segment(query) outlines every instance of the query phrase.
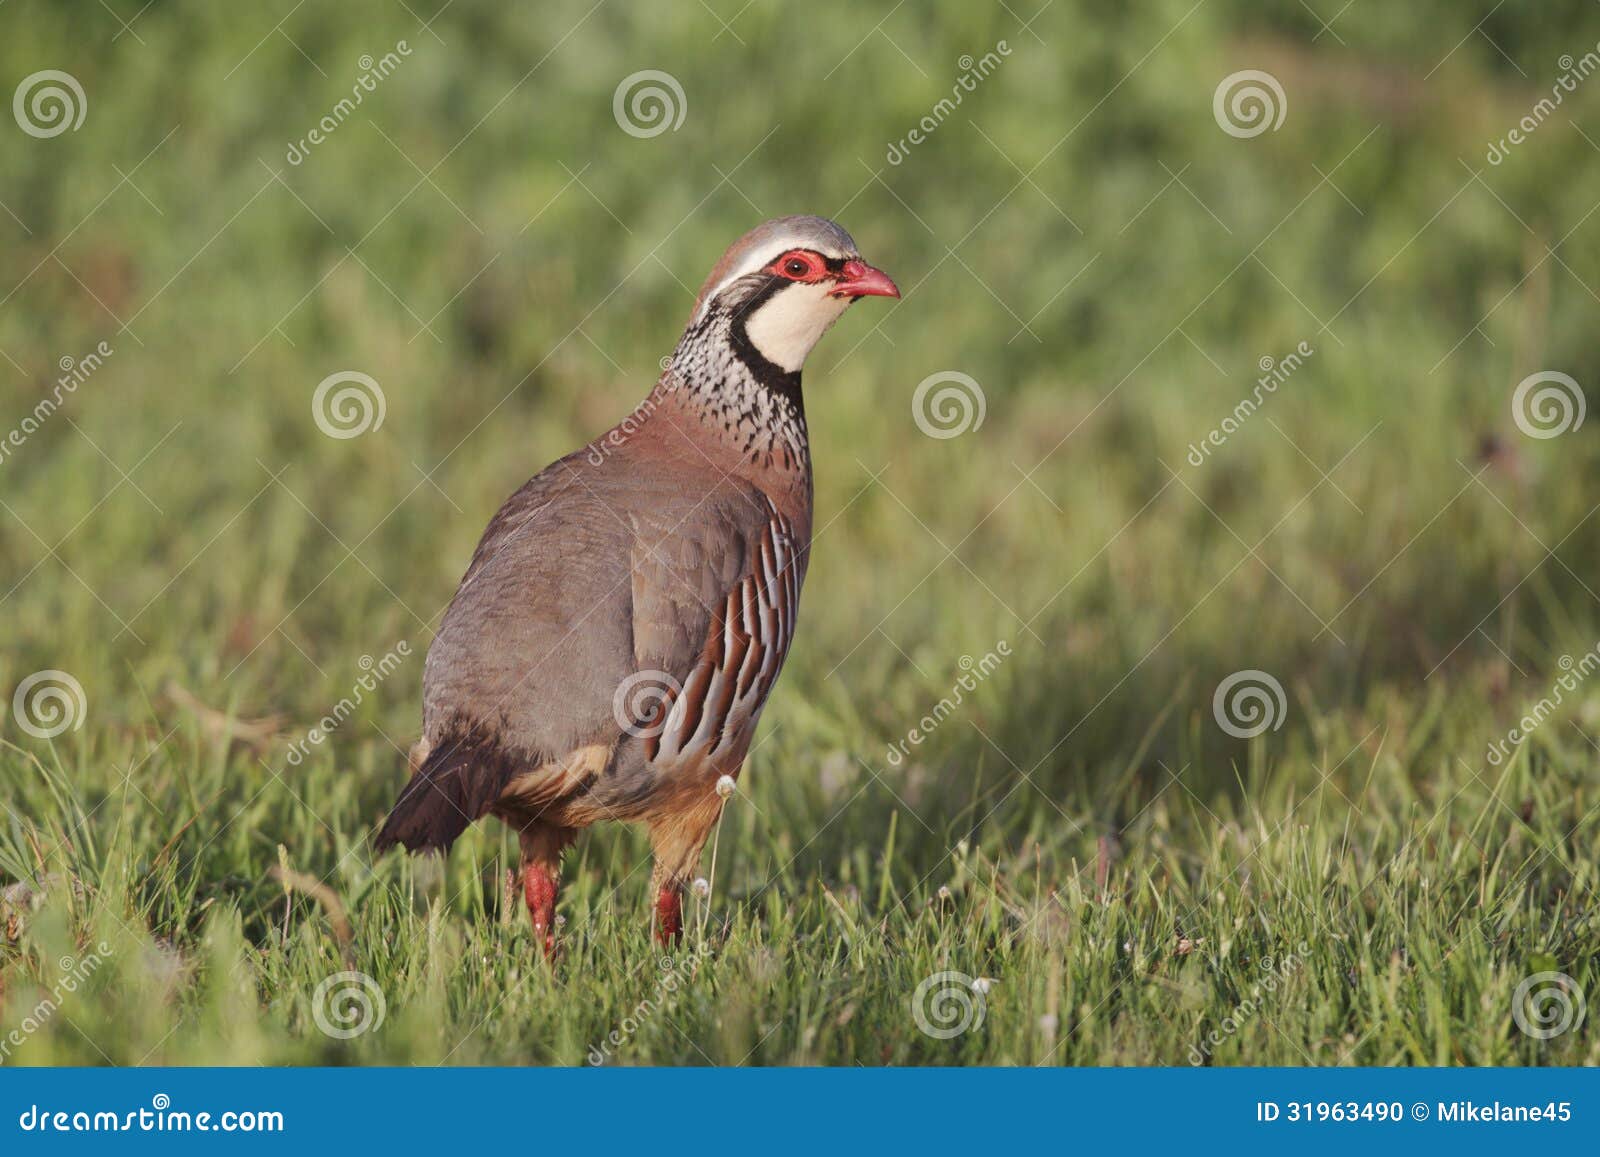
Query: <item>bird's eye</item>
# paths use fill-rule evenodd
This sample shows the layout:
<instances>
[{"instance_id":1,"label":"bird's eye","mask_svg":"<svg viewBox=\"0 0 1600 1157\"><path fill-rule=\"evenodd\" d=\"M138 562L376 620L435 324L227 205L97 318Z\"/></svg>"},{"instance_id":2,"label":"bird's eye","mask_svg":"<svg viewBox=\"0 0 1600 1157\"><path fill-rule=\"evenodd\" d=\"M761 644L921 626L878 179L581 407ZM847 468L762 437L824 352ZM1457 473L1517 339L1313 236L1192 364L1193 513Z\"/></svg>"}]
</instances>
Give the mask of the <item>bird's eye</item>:
<instances>
[{"instance_id":1,"label":"bird's eye","mask_svg":"<svg viewBox=\"0 0 1600 1157\"><path fill-rule=\"evenodd\" d=\"M784 265L785 273L795 278L804 277L810 270L809 264L798 258L791 258Z\"/></svg>"}]
</instances>

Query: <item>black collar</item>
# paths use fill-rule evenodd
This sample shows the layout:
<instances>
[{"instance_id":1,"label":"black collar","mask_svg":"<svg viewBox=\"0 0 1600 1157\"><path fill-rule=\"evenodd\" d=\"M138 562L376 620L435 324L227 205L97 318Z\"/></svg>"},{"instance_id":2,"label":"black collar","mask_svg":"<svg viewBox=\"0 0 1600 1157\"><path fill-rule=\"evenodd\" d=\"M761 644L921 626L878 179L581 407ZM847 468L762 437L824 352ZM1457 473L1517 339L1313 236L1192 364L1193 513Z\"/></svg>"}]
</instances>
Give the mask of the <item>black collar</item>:
<instances>
[{"instance_id":1,"label":"black collar","mask_svg":"<svg viewBox=\"0 0 1600 1157\"><path fill-rule=\"evenodd\" d=\"M755 346L747 334L746 319L790 283L774 276L769 283L740 306L732 318L729 331L731 344L736 356L743 362L759 385L781 398L788 399L800 414L804 413L801 385L801 371L786 371L765 357Z\"/></svg>"}]
</instances>

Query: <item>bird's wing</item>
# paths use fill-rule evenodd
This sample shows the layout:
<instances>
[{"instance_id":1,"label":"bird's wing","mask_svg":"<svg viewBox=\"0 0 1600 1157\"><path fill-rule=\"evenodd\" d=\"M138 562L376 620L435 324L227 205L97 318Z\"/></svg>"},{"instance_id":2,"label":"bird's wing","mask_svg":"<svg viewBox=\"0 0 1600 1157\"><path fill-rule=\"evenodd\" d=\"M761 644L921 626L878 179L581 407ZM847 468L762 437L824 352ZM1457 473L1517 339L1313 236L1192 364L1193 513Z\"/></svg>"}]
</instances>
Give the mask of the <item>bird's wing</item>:
<instances>
[{"instance_id":1,"label":"bird's wing","mask_svg":"<svg viewBox=\"0 0 1600 1157\"><path fill-rule=\"evenodd\" d=\"M514 494L489 523L429 652L425 676L424 724L432 742L453 731L486 729L500 748L530 761L556 759L582 747L615 739L610 707L611 691L631 669L630 530L582 474L589 466L575 454L548 467Z\"/></svg>"},{"instance_id":2,"label":"bird's wing","mask_svg":"<svg viewBox=\"0 0 1600 1157\"><path fill-rule=\"evenodd\" d=\"M621 453L597 463L565 458L523 486L491 521L430 649L425 670L424 719L427 751L376 840L376 847L448 848L470 822L510 799L537 809L593 787L597 805L635 814L647 807L659 780L658 752L713 754L745 741L788 645L803 560L787 522L762 493L750 484L657 459L644 468ZM641 673L673 689L660 728L641 729L632 710Z\"/></svg>"},{"instance_id":3,"label":"bird's wing","mask_svg":"<svg viewBox=\"0 0 1600 1157\"><path fill-rule=\"evenodd\" d=\"M686 754L704 756L727 752L766 699L791 641L805 559L792 525L759 488L725 477L710 494L692 495L657 508L655 517L640 523L634 542L634 647L639 679L652 670L664 676L661 710L643 720L634 714L628 731L641 740L646 761Z\"/></svg>"},{"instance_id":4,"label":"bird's wing","mask_svg":"<svg viewBox=\"0 0 1600 1157\"><path fill-rule=\"evenodd\" d=\"M730 594L761 569L763 541L772 562L775 513L765 495L748 483L690 468L637 470L623 454L596 465L576 454L549 467L512 496L489 525L429 652L425 679L425 729L433 742L452 730L487 729L499 747L531 764L559 762L578 750L610 749L634 727L633 702L648 703L647 680L656 676L675 689L689 686L710 645L725 631Z\"/></svg>"}]
</instances>

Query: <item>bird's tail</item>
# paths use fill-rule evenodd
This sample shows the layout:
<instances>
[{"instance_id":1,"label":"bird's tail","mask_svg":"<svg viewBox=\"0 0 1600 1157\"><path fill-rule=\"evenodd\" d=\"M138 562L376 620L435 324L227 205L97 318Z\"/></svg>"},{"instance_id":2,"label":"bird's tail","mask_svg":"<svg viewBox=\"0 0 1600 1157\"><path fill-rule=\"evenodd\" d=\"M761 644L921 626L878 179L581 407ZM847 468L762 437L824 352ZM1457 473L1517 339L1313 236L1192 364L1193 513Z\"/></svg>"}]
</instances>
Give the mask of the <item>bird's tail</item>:
<instances>
[{"instance_id":1,"label":"bird's tail","mask_svg":"<svg viewBox=\"0 0 1600 1157\"><path fill-rule=\"evenodd\" d=\"M447 851L470 823L486 814L499 793L501 783L482 765L476 745L460 738L441 742L432 749L410 779L374 841L374 851L380 855L399 843L410 852Z\"/></svg>"}]
</instances>

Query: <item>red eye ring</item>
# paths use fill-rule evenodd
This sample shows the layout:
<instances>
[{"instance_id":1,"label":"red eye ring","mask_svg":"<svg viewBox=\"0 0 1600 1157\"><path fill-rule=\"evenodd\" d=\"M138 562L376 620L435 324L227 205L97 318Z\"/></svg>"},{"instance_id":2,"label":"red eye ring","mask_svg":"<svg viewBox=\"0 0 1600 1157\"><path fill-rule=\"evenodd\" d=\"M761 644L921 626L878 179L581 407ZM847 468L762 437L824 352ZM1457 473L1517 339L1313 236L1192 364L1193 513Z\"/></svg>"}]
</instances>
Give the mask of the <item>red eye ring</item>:
<instances>
[{"instance_id":1,"label":"red eye ring","mask_svg":"<svg viewBox=\"0 0 1600 1157\"><path fill-rule=\"evenodd\" d=\"M780 256L768 269L774 274L793 281L810 283L820 280L826 272L825 263L816 255L804 250L792 250Z\"/></svg>"}]
</instances>

